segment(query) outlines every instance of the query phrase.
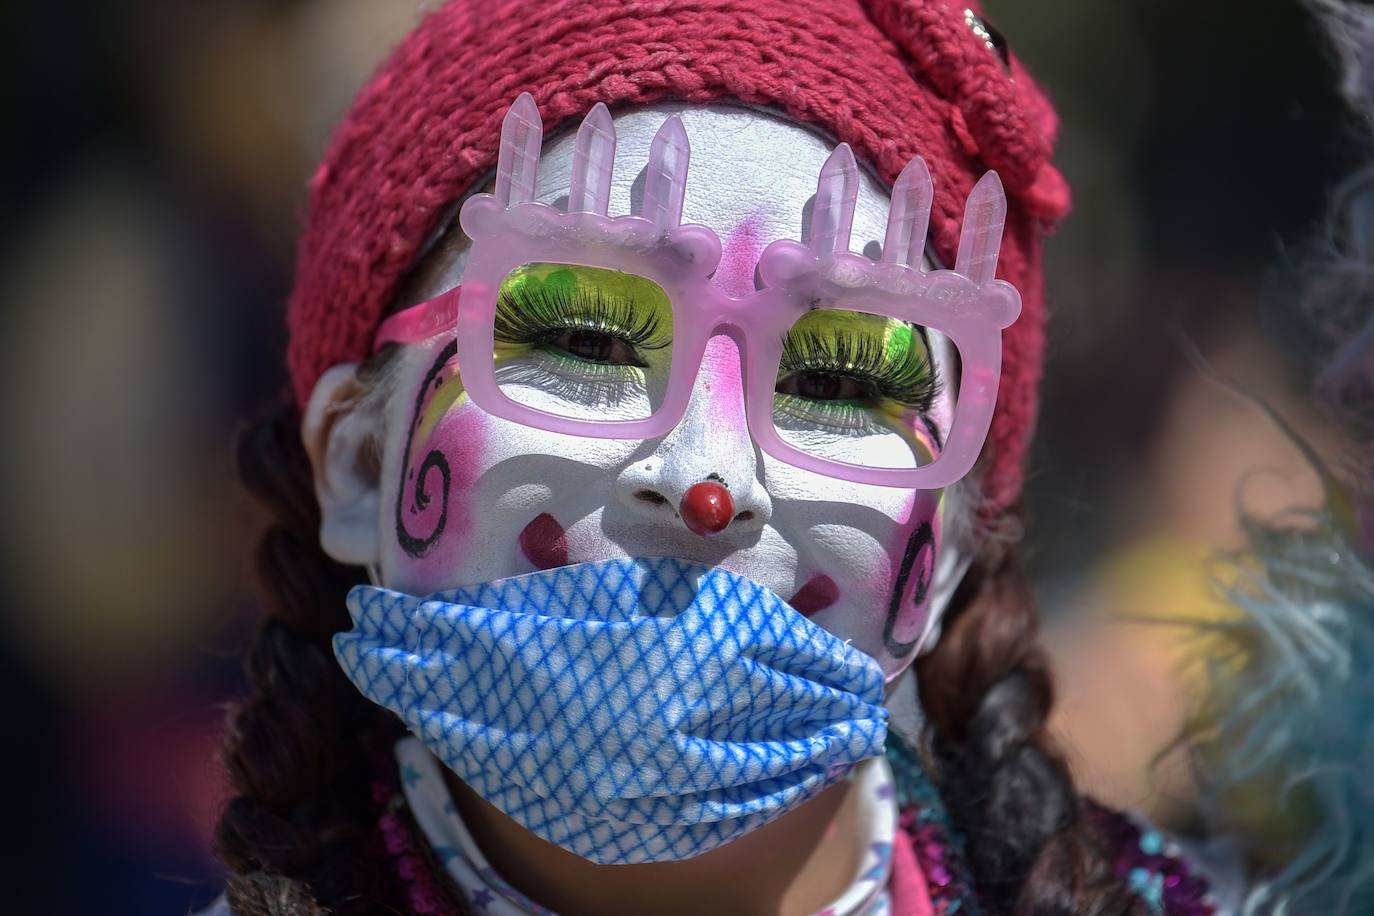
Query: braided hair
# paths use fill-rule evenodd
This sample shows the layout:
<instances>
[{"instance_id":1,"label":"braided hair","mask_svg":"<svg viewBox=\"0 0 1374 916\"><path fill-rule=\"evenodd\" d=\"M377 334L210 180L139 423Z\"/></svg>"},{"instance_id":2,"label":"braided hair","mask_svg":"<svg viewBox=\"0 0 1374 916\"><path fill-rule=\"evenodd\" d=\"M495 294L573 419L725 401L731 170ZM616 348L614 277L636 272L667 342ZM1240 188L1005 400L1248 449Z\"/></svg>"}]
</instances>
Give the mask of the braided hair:
<instances>
[{"instance_id":1,"label":"braided hair","mask_svg":"<svg viewBox=\"0 0 1374 916\"><path fill-rule=\"evenodd\" d=\"M367 579L363 570L338 564L324 554L319 543L320 512L314 493L311 467L300 437L300 414L293 404L285 400L245 429L238 440L238 471L247 488L271 510L275 519L258 544L255 563L267 610L245 662L251 691L230 713L222 752L235 796L227 805L216 828L216 853L232 873L226 892L235 913L361 914L394 911L395 890L374 844L377 811L370 792L377 756L372 749L385 746L400 733L400 723L362 697L336 664L330 643L332 634L349 626L344 599L350 587Z\"/></svg>"},{"instance_id":2,"label":"braided hair","mask_svg":"<svg viewBox=\"0 0 1374 916\"><path fill-rule=\"evenodd\" d=\"M1074 789L1066 763L1053 746L1046 725L1054 697L1046 652L1037 642L1038 615L1014 550L996 539L986 541L952 599L939 642L916 665L922 704L927 716L927 742L934 760L937 782L955 828L962 834L976 892L987 913L1032 916L1143 916L1150 911L1113 873L1111 856Z\"/></svg>"}]
</instances>

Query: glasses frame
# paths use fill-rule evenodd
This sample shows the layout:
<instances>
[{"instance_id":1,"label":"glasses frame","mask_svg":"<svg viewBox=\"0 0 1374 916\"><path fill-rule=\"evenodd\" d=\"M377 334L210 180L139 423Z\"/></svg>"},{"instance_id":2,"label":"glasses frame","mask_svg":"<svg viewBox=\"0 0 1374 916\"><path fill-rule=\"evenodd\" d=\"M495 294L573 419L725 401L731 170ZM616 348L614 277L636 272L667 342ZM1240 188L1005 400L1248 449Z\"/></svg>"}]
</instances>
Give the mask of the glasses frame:
<instances>
[{"instance_id":1,"label":"glasses frame","mask_svg":"<svg viewBox=\"0 0 1374 916\"><path fill-rule=\"evenodd\" d=\"M922 159L913 158L895 183L882 258L876 262L848 250L860 175L848 144L837 146L820 172L809 243L774 240L758 259L759 290L742 297L730 297L710 280L722 256L720 239L709 227L680 224L690 150L679 117L668 117L652 142L643 199L637 215L607 216L615 142L614 126L605 105L597 105L578 129L567 212L533 201L543 124L532 97L523 93L505 116L494 193L471 196L458 217L471 245L461 285L433 301L451 315L456 295L456 361L463 385L474 404L495 417L550 432L598 438L651 439L668 434L684 416L707 344L716 334L728 334L740 348L747 428L762 452L794 466L844 480L881 486L927 489L945 487L966 475L976 462L991 423L1000 376L1001 332L1018 317L1022 300L1013 285L994 277L1006 211L1006 198L996 173L986 173L969 196L955 269L921 270L934 187ZM950 431L932 463L912 468L879 468L815 456L786 442L774 427L773 410L777 375L788 329L813 308L864 312L906 321L945 334L956 347L962 362ZM537 262L624 271L658 283L673 305L672 359L664 398L652 416L631 420L575 419L516 402L500 389L494 360L496 304L501 284L513 270Z\"/></svg>"}]
</instances>

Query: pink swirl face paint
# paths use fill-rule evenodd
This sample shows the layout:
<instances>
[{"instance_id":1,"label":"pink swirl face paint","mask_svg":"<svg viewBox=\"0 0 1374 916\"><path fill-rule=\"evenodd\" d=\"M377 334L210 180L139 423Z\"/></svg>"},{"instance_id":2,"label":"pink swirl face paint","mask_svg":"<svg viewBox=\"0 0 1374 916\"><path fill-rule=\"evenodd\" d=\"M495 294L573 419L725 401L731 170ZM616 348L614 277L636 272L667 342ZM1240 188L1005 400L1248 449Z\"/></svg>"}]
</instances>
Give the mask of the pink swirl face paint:
<instances>
[{"instance_id":1,"label":"pink swirl face paint","mask_svg":"<svg viewBox=\"0 0 1374 916\"><path fill-rule=\"evenodd\" d=\"M894 543L891 555L900 559L894 571L891 596L883 626L883 648L888 657L895 661L907 660L917 648L928 618L930 595L940 543L941 522L939 509L940 493L932 491L919 491L913 499L910 524L904 530L905 540L899 544Z\"/></svg>"},{"instance_id":2,"label":"pink swirl face paint","mask_svg":"<svg viewBox=\"0 0 1374 916\"><path fill-rule=\"evenodd\" d=\"M462 550L473 529L472 490L485 448L488 416L466 401L456 368L448 359L449 348L443 349L430 366L413 398L414 410L401 464L402 474L395 493L395 562L408 568L408 576L428 579L443 576L449 555Z\"/></svg>"}]
</instances>

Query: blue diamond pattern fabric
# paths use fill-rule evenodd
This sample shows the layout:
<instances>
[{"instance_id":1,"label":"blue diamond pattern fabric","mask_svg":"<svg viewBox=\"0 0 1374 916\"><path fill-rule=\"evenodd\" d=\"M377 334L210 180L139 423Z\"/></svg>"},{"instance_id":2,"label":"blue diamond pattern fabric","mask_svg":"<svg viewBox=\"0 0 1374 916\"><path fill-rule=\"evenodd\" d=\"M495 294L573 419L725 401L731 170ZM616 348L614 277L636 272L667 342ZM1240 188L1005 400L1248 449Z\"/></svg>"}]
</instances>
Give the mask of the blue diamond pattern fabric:
<instances>
[{"instance_id":1,"label":"blue diamond pattern fabric","mask_svg":"<svg viewBox=\"0 0 1374 916\"><path fill-rule=\"evenodd\" d=\"M769 589L729 571L669 558L624 558L570 566L419 597L372 586L356 586L347 597L354 630L335 635L334 650L343 670L366 697L399 715L413 734L482 797L542 838L600 864L626 864L683 859L703 853L761 826L842 778L856 762L883 752L887 725L882 672L876 661L810 622Z\"/></svg>"}]
</instances>

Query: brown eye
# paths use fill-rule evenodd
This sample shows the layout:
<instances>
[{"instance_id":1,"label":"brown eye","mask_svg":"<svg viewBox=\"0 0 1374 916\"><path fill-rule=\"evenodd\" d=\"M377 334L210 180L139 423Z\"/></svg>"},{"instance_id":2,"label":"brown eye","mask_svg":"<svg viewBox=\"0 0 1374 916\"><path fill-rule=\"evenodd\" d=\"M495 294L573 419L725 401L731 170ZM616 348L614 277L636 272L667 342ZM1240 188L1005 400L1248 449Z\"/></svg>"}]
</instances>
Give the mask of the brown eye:
<instances>
[{"instance_id":1,"label":"brown eye","mask_svg":"<svg viewBox=\"0 0 1374 916\"><path fill-rule=\"evenodd\" d=\"M837 373L812 370L791 374L779 380L775 388L776 392L816 401L855 400L868 397L872 394L871 386L850 376Z\"/></svg>"},{"instance_id":2,"label":"brown eye","mask_svg":"<svg viewBox=\"0 0 1374 916\"><path fill-rule=\"evenodd\" d=\"M627 342L613 335L604 332L584 330L575 330L566 332L549 341L547 345L584 361L617 365L643 366L632 346Z\"/></svg>"}]
</instances>

